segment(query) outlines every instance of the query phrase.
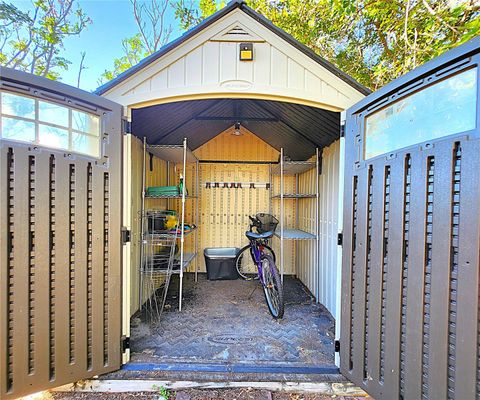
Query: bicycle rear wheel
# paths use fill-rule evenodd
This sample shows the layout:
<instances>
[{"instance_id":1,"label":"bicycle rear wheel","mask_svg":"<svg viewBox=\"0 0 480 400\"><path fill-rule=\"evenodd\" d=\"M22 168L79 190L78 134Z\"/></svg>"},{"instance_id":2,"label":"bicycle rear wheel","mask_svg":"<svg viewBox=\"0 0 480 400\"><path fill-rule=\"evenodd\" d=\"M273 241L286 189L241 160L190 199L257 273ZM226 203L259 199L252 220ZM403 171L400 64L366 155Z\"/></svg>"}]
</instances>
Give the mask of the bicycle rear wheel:
<instances>
[{"instance_id":1,"label":"bicycle rear wheel","mask_svg":"<svg viewBox=\"0 0 480 400\"><path fill-rule=\"evenodd\" d=\"M252 258L250 250L251 246L250 244L243 247L236 256L235 263L237 271L241 278L245 280L251 280L258 279L257 266ZM263 250L264 254L271 254L275 261L275 255L272 249L268 245L263 245L264 249Z\"/></svg>"},{"instance_id":2,"label":"bicycle rear wheel","mask_svg":"<svg viewBox=\"0 0 480 400\"><path fill-rule=\"evenodd\" d=\"M281 278L272 256L268 254L262 254L261 259L263 276L265 284L263 288L267 304L270 312L274 319L279 319L283 318L284 312L284 299L283 286L281 280Z\"/></svg>"}]
</instances>

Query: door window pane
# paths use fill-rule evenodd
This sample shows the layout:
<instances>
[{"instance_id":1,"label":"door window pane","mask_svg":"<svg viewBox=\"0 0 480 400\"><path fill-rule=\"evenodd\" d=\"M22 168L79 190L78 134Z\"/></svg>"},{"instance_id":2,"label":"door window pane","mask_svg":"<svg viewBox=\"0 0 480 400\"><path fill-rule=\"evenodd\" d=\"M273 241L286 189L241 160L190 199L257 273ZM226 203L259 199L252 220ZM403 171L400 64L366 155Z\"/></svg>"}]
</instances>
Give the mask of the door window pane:
<instances>
[{"instance_id":1,"label":"door window pane","mask_svg":"<svg viewBox=\"0 0 480 400\"><path fill-rule=\"evenodd\" d=\"M23 96L16 95L2 91L1 96L1 102L2 100L1 109L3 114L9 114L7 115L17 116L25 118L34 119L35 117L35 99Z\"/></svg>"},{"instance_id":2,"label":"door window pane","mask_svg":"<svg viewBox=\"0 0 480 400\"><path fill-rule=\"evenodd\" d=\"M39 101L39 119L40 121L62 126L68 127L69 123L69 110L68 108L51 103L42 101Z\"/></svg>"},{"instance_id":3,"label":"door window pane","mask_svg":"<svg viewBox=\"0 0 480 400\"><path fill-rule=\"evenodd\" d=\"M81 112L72 110L72 128L75 130L94 135L99 136L99 117Z\"/></svg>"},{"instance_id":4,"label":"door window pane","mask_svg":"<svg viewBox=\"0 0 480 400\"><path fill-rule=\"evenodd\" d=\"M39 124L39 144L51 147L64 149L68 149L69 142L68 137L68 130L42 124Z\"/></svg>"},{"instance_id":5,"label":"door window pane","mask_svg":"<svg viewBox=\"0 0 480 400\"><path fill-rule=\"evenodd\" d=\"M72 151L78 152L96 157L100 156L99 155L99 142L98 138L74 132L72 138Z\"/></svg>"},{"instance_id":6,"label":"door window pane","mask_svg":"<svg viewBox=\"0 0 480 400\"><path fill-rule=\"evenodd\" d=\"M470 69L432 85L394 103L374 113L366 118L365 127L365 159L393 151L416 144L446 136L475 129L476 125L477 89L477 69Z\"/></svg>"},{"instance_id":7,"label":"door window pane","mask_svg":"<svg viewBox=\"0 0 480 400\"><path fill-rule=\"evenodd\" d=\"M82 112L63 105L51 102L0 91L0 138L20 141L84 154L93 157L101 157L101 138L100 134L101 120L98 115Z\"/></svg>"},{"instance_id":8,"label":"door window pane","mask_svg":"<svg viewBox=\"0 0 480 400\"><path fill-rule=\"evenodd\" d=\"M35 142L35 123L32 121L19 120L14 118L2 117L2 120L0 136L5 139L9 139L22 141L29 142Z\"/></svg>"}]
</instances>

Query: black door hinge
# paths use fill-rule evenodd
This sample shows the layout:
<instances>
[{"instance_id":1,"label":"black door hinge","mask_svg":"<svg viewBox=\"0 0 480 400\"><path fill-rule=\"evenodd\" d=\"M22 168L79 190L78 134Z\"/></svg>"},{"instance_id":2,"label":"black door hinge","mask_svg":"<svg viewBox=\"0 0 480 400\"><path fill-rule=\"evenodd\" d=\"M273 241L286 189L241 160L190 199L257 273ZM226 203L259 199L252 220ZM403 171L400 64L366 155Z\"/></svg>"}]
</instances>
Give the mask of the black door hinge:
<instances>
[{"instance_id":1,"label":"black door hinge","mask_svg":"<svg viewBox=\"0 0 480 400\"><path fill-rule=\"evenodd\" d=\"M130 242L131 240L131 231L125 228L122 228L122 244L125 244Z\"/></svg>"},{"instance_id":2,"label":"black door hinge","mask_svg":"<svg viewBox=\"0 0 480 400\"><path fill-rule=\"evenodd\" d=\"M338 233L337 240L337 245L342 246L343 246L343 233L339 232L341 233Z\"/></svg>"},{"instance_id":3,"label":"black door hinge","mask_svg":"<svg viewBox=\"0 0 480 400\"><path fill-rule=\"evenodd\" d=\"M341 124L343 125L340 125L340 137L345 137L345 124Z\"/></svg>"},{"instance_id":4,"label":"black door hinge","mask_svg":"<svg viewBox=\"0 0 480 400\"><path fill-rule=\"evenodd\" d=\"M130 349L130 337L124 336L122 336L121 339L121 345L122 353L125 353L127 349Z\"/></svg>"},{"instance_id":5,"label":"black door hinge","mask_svg":"<svg viewBox=\"0 0 480 400\"><path fill-rule=\"evenodd\" d=\"M340 352L340 342L339 340L335 340L334 344L335 352L338 353Z\"/></svg>"},{"instance_id":6,"label":"black door hinge","mask_svg":"<svg viewBox=\"0 0 480 400\"><path fill-rule=\"evenodd\" d=\"M123 134L130 134L131 132L131 122L126 119L122 119L122 128Z\"/></svg>"}]
</instances>

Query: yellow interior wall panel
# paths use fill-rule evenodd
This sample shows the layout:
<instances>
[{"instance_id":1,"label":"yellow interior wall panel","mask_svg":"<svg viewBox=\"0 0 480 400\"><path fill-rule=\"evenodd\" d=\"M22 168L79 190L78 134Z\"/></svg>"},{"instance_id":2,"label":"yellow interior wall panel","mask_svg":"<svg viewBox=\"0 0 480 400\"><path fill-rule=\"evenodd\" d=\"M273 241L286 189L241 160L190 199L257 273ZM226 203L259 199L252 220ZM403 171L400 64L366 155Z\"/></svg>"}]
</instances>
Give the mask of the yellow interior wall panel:
<instances>
[{"instance_id":1,"label":"yellow interior wall panel","mask_svg":"<svg viewBox=\"0 0 480 400\"><path fill-rule=\"evenodd\" d=\"M198 165L194 164L187 164L185 184L189 195L198 197L195 199L187 199L185 205L185 224L196 224L197 200L200 224L196 233L185 236L185 253L193 253L195 249L195 235L199 236L198 256L196 261L200 272L206 272L203 249L209 247L242 247L248 243L245 233L249 226L248 216L261 212L273 213L278 219L280 212L280 200L270 200L270 192L265 188L253 189L245 185L241 188L206 188L205 182L219 182L268 183L272 177L274 194L279 193L279 175L270 175L270 164L231 163L233 161L251 161L278 162L279 152L250 132L242 127L242 136L232 136L232 129L227 130L197 149L194 153L203 162ZM132 236L131 255L131 315L139 309L140 220L143 160L143 144L138 138L132 137L131 146L131 183L132 187L130 200ZM152 157L152 167L150 171L150 157L147 152L146 165L146 186L178 185L183 165L170 163L168 175L167 162L156 157ZM296 268L305 268L309 261L295 254L295 247L291 241L285 241L285 274L299 274ZM172 200L146 199L146 209L173 209L180 213L181 209L181 199ZM285 204L285 228L294 226L297 217L302 218L302 214L297 212L294 202L287 200ZM292 193L297 192L295 176L284 176L285 192ZM279 253L279 240L273 237L271 244L275 251ZM200 191L196 192L195 173L198 173ZM197 265L193 262L186 272L194 272ZM227 163L207 163L210 161L230 161ZM149 292L145 290L144 301L148 298Z\"/></svg>"},{"instance_id":2,"label":"yellow interior wall panel","mask_svg":"<svg viewBox=\"0 0 480 400\"><path fill-rule=\"evenodd\" d=\"M242 247L248 243L245 233L249 226L248 216L261 212L271 212L278 217L278 210L271 209L270 194L266 188L259 188L253 189L248 187L236 188L206 188L205 182L243 182L266 183L270 182L270 164L220 163L209 163L201 162L200 167L200 238L199 271L206 272L203 254L203 249L209 247ZM194 153L201 161L259 161L274 162L278 161L279 152L252 133L242 127L240 136L232 135L233 129L227 130L197 149ZM293 247L288 245L285 251L286 258L285 269L286 274L295 274ZM293 208L285 207L291 221L294 217ZM277 250L277 244L278 240L272 239L274 249Z\"/></svg>"},{"instance_id":3,"label":"yellow interior wall panel","mask_svg":"<svg viewBox=\"0 0 480 400\"><path fill-rule=\"evenodd\" d=\"M297 267L297 275L313 294L317 299L318 293L317 287L311 282L315 282L318 267L318 263L315 258L315 250L317 245L317 241L313 240L307 241L299 241L297 245L296 263ZM316 217L315 206L316 198L307 198L303 199L298 199L298 228L316 235ZM298 175L298 193L314 194L316 191L316 168ZM315 157L313 157L308 161L315 161Z\"/></svg>"},{"instance_id":4,"label":"yellow interior wall panel","mask_svg":"<svg viewBox=\"0 0 480 400\"><path fill-rule=\"evenodd\" d=\"M240 129L241 135L237 136L233 134L234 128L230 128L215 137L194 151L194 153L198 159L203 160L238 161L267 161L278 162L279 152L243 126Z\"/></svg>"},{"instance_id":5,"label":"yellow interior wall panel","mask_svg":"<svg viewBox=\"0 0 480 400\"><path fill-rule=\"evenodd\" d=\"M297 274L296 257L296 247L294 242L290 240L284 240L284 256L285 260L284 265L284 274ZM286 229L295 227L296 223L296 209L294 200L284 199L284 228ZM296 193L296 180L294 175L284 175L284 193ZM281 183L279 175L271 175L272 191L272 196L275 196L280 194ZM271 203L271 213L280 220L280 198L276 197L272 197ZM277 255L278 265L280 270L279 253L280 255L280 239L276 237L273 240L273 248ZM280 222L277 227L277 232L280 232Z\"/></svg>"},{"instance_id":6,"label":"yellow interior wall panel","mask_svg":"<svg viewBox=\"0 0 480 400\"><path fill-rule=\"evenodd\" d=\"M200 248L203 253L203 248L214 247L236 247L240 248L248 244L245 234L250 222L248 216L261 212L269 212L269 191L265 188L251 188L247 185L240 188L206 188L205 182L248 182L267 183L269 179L269 165L261 164L217 164L201 163L201 195L200 199L201 213L200 236ZM286 265L285 273L292 274L294 270L292 262ZM206 271L202 253L199 258L201 272Z\"/></svg>"}]
</instances>

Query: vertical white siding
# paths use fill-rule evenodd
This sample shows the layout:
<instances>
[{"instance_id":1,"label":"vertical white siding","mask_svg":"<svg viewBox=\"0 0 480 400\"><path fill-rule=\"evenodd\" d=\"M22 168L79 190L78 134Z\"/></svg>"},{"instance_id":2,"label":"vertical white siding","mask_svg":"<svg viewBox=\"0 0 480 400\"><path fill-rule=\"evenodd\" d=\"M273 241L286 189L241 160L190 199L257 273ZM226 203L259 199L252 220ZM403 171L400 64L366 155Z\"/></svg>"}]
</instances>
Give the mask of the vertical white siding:
<instances>
[{"instance_id":1,"label":"vertical white siding","mask_svg":"<svg viewBox=\"0 0 480 400\"><path fill-rule=\"evenodd\" d=\"M141 103L175 101L193 96L207 97L219 95L238 97L242 92L244 97L282 98L297 102L314 104L332 110L347 109L364 96L348 84L303 53L286 42L277 35L241 11L229 14L194 37L186 41L146 67L142 69L107 92L104 96L127 107L137 106ZM246 62L239 59L240 41L253 42L254 55L253 60ZM242 35L229 35L231 30L244 31Z\"/></svg>"},{"instance_id":2,"label":"vertical white siding","mask_svg":"<svg viewBox=\"0 0 480 400\"><path fill-rule=\"evenodd\" d=\"M319 203L319 217L318 221L319 239L318 259L315 266L314 260L315 242L299 242L297 249L297 276L309 289L314 295L318 302L322 303L335 317L337 313L337 285L338 261L337 236L339 228L338 216L339 212L340 158L340 142L337 141L323 150L322 165L322 172L319 178L319 188L320 192ZM313 233L315 209L313 201L300 200L305 202L305 206L300 203L299 212L299 228ZM299 191L305 193L313 192L315 188L315 169L300 175L299 180Z\"/></svg>"}]
</instances>

